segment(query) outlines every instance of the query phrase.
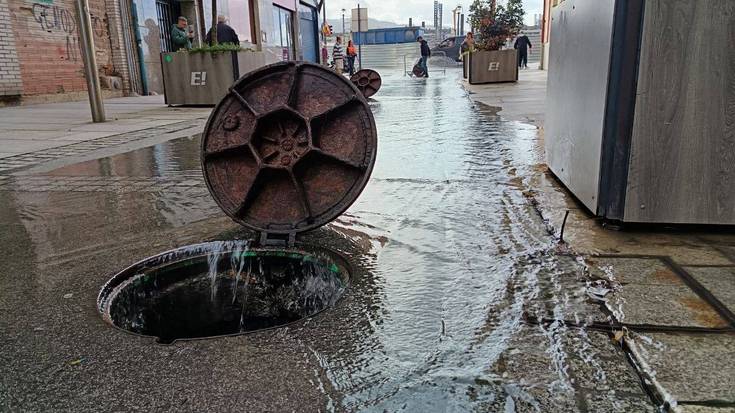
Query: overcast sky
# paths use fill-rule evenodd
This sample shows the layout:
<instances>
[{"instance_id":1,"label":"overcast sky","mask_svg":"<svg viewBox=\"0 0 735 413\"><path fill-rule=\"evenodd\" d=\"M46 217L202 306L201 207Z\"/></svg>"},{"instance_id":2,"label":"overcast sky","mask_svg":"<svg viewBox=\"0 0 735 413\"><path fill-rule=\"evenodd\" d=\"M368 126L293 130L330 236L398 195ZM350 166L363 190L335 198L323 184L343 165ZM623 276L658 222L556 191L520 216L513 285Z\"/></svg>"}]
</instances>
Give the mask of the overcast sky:
<instances>
[{"instance_id":1,"label":"overcast sky","mask_svg":"<svg viewBox=\"0 0 735 413\"><path fill-rule=\"evenodd\" d=\"M370 18L403 24L407 24L410 16L416 26L425 21L427 25L433 25L433 0L359 0L360 6L368 8L368 14ZM343 8L347 10L346 15L349 19L349 10L357 7L358 0L325 0L327 8L327 17L331 19L341 18ZM458 5L462 6L465 14L469 13L468 8L473 0L439 0L443 5L443 26L451 26L452 10ZM543 0L523 0L524 9L526 13L525 20L527 24L533 24L533 15L543 13Z\"/></svg>"}]
</instances>

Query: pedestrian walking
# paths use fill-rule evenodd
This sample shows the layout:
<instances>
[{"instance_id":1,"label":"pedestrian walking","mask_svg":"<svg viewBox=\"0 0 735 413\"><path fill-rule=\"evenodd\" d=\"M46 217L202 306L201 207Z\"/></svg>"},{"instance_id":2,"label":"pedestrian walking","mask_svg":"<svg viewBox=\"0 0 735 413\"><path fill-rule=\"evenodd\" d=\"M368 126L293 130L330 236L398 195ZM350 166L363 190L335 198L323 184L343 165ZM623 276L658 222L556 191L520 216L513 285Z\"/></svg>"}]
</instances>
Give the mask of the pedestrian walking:
<instances>
[{"instance_id":1,"label":"pedestrian walking","mask_svg":"<svg viewBox=\"0 0 735 413\"><path fill-rule=\"evenodd\" d=\"M532 48L532 45L528 37L524 34L517 38L514 44L514 48L519 51L518 58L518 66L521 68L528 68L527 64L528 58L528 49Z\"/></svg>"},{"instance_id":2,"label":"pedestrian walking","mask_svg":"<svg viewBox=\"0 0 735 413\"><path fill-rule=\"evenodd\" d=\"M424 73L423 77L427 78L429 77L428 72L428 67L427 63L430 56L431 56L431 52L427 42L420 35L417 40L420 44L421 59L419 64Z\"/></svg>"},{"instance_id":3,"label":"pedestrian walking","mask_svg":"<svg viewBox=\"0 0 735 413\"><path fill-rule=\"evenodd\" d=\"M240 42L236 32L232 27L227 24L228 20L226 16L222 15L218 15L216 28L217 32L217 39L218 43L229 43L239 45ZM212 45L211 38L212 33L212 29L210 29L207 34L205 39L207 44Z\"/></svg>"},{"instance_id":4,"label":"pedestrian walking","mask_svg":"<svg viewBox=\"0 0 735 413\"><path fill-rule=\"evenodd\" d=\"M357 55L357 51L352 41L353 40L349 40L347 46L347 52L346 56L348 68L350 76L354 75L355 63L355 59Z\"/></svg>"},{"instance_id":5,"label":"pedestrian walking","mask_svg":"<svg viewBox=\"0 0 735 413\"><path fill-rule=\"evenodd\" d=\"M194 36L193 30L187 31L188 22L186 18L182 16L179 16L176 24L172 25L171 30L171 42L174 52L182 49L191 49L191 41Z\"/></svg>"},{"instance_id":6,"label":"pedestrian walking","mask_svg":"<svg viewBox=\"0 0 735 413\"><path fill-rule=\"evenodd\" d=\"M332 55L332 59L334 63L334 67L338 74L342 74L344 69L344 56L342 46L342 40L340 36L336 37L336 42L333 48Z\"/></svg>"}]
</instances>

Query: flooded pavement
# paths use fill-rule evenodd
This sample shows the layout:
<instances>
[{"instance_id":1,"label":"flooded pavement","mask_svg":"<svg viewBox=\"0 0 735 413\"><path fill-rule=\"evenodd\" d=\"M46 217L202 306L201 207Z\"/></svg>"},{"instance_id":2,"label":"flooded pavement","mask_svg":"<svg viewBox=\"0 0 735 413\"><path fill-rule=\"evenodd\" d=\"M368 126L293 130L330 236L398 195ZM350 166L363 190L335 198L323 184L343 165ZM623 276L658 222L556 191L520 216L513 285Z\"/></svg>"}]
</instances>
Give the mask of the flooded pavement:
<instances>
[{"instance_id":1,"label":"flooded pavement","mask_svg":"<svg viewBox=\"0 0 735 413\"><path fill-rule=\"evenodd\" d=\"M371 180L356 203L336 221L301 238L305 244L334 249L350 259L353 271L348 289L334 307L314 317L278 329L231 337L176 342L170 346L114 329L102 320L96 306L97 293L113 274L142 259L173 248L213 240L253 239L253 235L227 219L209 196L199 168L199 138L195 136L50 170L23 171L0 180L0 247L5 260L0 276L0 404L4 410L109 410L118 409L286 411L581 411L655 411L627 357L606 331L572 326L606 322L611 315L590 297L585 263L573 255L557 254L556 241L526 195L526 182L539 163L536 127L504 120L473 104L457 82L460 72L448 69L446 76L416 79L381 73L384 85L371 103L379 135L378 156Z\"/></svg>"}]
</instances>

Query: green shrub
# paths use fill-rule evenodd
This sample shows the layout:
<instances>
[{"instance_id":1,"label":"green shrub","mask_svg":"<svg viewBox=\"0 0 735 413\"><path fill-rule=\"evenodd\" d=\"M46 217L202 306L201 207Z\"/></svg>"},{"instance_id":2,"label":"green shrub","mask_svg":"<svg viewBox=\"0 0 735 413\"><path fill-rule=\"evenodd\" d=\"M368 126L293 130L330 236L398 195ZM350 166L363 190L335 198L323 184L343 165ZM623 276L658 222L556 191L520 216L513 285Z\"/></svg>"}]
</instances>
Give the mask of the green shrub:
<instances>
[{"instance_id":1,"label":"green shrub","mask_svg":"<svg viewBox=\"0 0 735 413\"><path fill-rule=\"evenodd\" d=\"M211 45L206 45L188 50L189 53L222 53L234 51L244 51L249 49L242 48L239 44L229 43L220 43L210 46Z\"/></svg>"}]
</instances>

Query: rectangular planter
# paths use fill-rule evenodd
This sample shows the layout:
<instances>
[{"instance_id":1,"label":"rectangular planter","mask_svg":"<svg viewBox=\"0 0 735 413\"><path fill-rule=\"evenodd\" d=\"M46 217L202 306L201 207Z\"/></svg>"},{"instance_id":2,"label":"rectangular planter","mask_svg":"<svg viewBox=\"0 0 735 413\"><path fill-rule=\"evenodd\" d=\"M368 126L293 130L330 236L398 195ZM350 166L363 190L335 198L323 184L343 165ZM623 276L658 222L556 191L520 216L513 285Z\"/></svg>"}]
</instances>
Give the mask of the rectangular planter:
<instances>
[{"instance_id":1,"label":"rectangular planter","mask_svg":"<svg viewBox=\"0 0 735 413\"><path fill-rule=\"evenodd\" d=\"M510 50L486 51L475 51L469 55L468 80L470 84L477 84L507 82L516 82L518 79L518 61L517 52L514 48Z\"/></svg>"},{"instance_id":2,"label":"rectangular planter","mask_svg":"<svg viewBox=\"0 0 735 413\"><path fill-rule=\"evenodd\" d=\"M232 52L218 53L199 53L171 52L161 53L161 62L164 85L165 104L174 105L214 105L222 99L233 82L246 73L257 68L265 65L265 56L263 52L246 51Z\"/></svg>"}]
</instances>

